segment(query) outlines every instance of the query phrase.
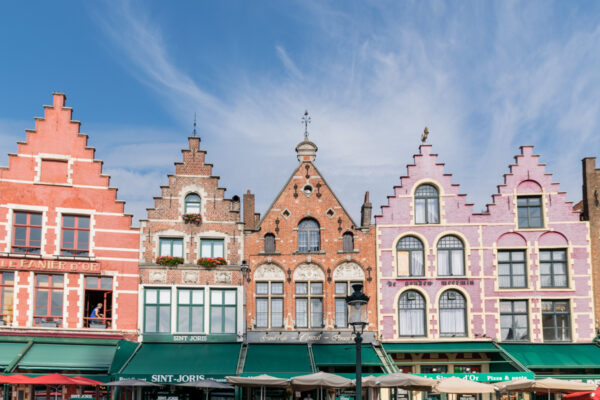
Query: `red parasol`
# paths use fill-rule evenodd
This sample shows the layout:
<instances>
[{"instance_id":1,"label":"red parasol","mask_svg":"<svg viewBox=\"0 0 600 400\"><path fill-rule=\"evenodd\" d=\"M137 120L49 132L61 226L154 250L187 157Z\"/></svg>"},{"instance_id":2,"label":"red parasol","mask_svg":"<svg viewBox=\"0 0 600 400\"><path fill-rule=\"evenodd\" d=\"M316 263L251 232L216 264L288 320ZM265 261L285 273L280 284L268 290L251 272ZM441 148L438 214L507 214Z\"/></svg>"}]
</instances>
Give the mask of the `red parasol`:
<instances>
[{"instance_id":1,"label":"red parasol","mask_svg":"<svg viewBox=\"0 0 600 400\"><path fill-rule=\"evenodd\" d=\"M565 395L563 398L565 400L596 400L600 399L600 387L595 390L596 391L590 392L577 392Z\"/></svg>"},{"instance_id":2,"label":"red parasol","mask_svg":"<svg viewBox=\"0 0 600 400\"><path fill-rule=\"evenodd\" d=\"M28 384L43 385L84 385L75 379L59 374L50 374L47 375L36 377L29 380Z\"/></svg>"},{"instance_id":3,"label":"red parasol","mask_svg":"<svg viewBox=\"0 0 600 400\"><path fill-rule=\"evenodd\" d=\"M29 382L32 378L24 375L18 374L14 374L16 375L4 375L0 376L0 384L28 384Z\"/></svg>"}]
</instances>

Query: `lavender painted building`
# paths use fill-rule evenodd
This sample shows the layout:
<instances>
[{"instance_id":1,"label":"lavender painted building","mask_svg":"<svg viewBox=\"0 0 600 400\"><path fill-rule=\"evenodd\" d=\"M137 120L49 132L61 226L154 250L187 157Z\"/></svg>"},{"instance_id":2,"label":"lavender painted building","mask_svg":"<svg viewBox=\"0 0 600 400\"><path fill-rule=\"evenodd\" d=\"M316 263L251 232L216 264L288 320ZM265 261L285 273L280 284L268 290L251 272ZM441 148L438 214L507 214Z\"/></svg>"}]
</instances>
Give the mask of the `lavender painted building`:
<instances>
[{"instance_id":1,"label":"lavender painted building","mask_svg":"<svg viewBox=\"0 0 600 400\"><path fill-rule=\"evenodd\" d=\"M485 212L478 214L451 180L429 145L422 145L400 186L396 186L381 214L375 217L376 224L379 333L382 341L399 343L436 342L496 342L508 345L522 343L590 343L595 335L588 224L581 221L566 198L529 145L523 147ZM394 356L393 347L387 347L399 367L406 372L471 372L459 366L470 364L460 361L445 370L427 367L431 362L417 364L412 356ZM482 362L472 369L475 373L494 371L493 362Z\"/></svg>"}]
</instances>

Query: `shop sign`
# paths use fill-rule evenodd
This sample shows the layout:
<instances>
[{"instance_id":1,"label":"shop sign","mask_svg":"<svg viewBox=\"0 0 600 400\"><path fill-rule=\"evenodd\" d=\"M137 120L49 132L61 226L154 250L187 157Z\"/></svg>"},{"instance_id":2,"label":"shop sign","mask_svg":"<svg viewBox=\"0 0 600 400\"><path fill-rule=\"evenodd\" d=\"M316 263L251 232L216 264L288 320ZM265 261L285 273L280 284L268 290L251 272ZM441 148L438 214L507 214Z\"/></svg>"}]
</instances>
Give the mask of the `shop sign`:
<instances>
[{"instance_id":1,"label":"shop sign","mask_svg":"<svg viewBox=\"0 0 600 400\"><path fill-rule=\"evenodd\" d=\"M87 273L100 273L100 264L96 262L72 261L40 259L10 258L0 258L0 269L26 270L41 271Z\"/></svg>"},{"instance_id":2,"label":"shop sign","mask_svg":"<svg viewBox=\"0 0 600 400\"><path fill-rule=\"evenodd\" d=\"M235 334L212 335L202 334L177 334L173 335L169 334L144 334L143 340L144 342L163 343L203 343L226 342L237 342L239 337Z\"/></svg>"},{"instance_id":3,"label":"shop sign","mask_svg":"<svg viewBox=\"0 0 600 400\"><path fill-rule=\"evenodd\" d=\"M201 374L155 374L151 375L136 375L126 376L124 375L119 377L119 380L132 379L139 379L148 381L153 383L162 384L174 384L194 382L206 380L213 380L219 382L226 382L225 376L212 376Z\"/></svg>"},{"instance_id":4,"label":"shop sign","mask_svg":"<svg viewBox=\"0 0 600 400\"><path fill-rule=\"evenodd\" d=\"M420 374L415 374L417 375L435 379L441 379L451 377L456 377L475 382L496 382L529 379L534 379L534 372L510 372L504 373L498 372L496 373L458 373Z\"/></svg>"},{"instance_id":5,"label":"shop sign","mask_svg":"<svg viewBox=\"0 0 600 400\"><path fill-rule=\"evenodd\" d=\"M354 343L354 336L351 331L299 331L295 332L285 331L256 332L247 332L247 339L249 343L310 343L327 344L350 343ZM372 343L375 339L375 332L363 332L363 343Z\"/></svg>"}]
</instances>

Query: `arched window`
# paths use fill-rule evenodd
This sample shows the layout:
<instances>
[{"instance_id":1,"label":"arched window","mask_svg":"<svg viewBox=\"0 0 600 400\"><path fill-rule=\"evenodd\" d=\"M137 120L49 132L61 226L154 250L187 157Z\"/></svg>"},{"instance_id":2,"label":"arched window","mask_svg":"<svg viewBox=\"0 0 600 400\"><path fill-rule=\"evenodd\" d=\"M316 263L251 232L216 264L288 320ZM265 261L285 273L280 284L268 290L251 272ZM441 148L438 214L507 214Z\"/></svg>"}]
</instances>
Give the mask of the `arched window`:
<instances>
[{"instance_id":1,"label":"arched window","mask_svg":"<svg viewBox=\"0 0 600 400\"><path fill-rule=\"evenodd\" d=\"M345 252L352 252L354 249L354 238L352 233L351 232L347 232L343 234L342 239L343 248L342 251Z\"/></svg>"},{"instance_id":2,"label":"arched window","mask_svg":"<svg viewBox=\"0 0 600 400\"><path fill-rule=\"evenodd\" d=\"M301 221L298 226L298 252L318 252L320 249L320 229L319 225L317 221L311 218L306 218Z\"/></svg>"},{"instance_id":3,"label":"arched window","mask_svg":"<svg viewBox=\"0 0 600 400\"><path fill-rule=\"evenodd\" d=\"M264 237L264 252L269 254L270 253L275 253L275 235L271 233L267 233Z\"/></svg>"},{"instance_id":4,"label":"arched window","mask_svg":"<svg viewBox=\"0 0 600 400\"><path fill-rule=\"evenodd\" d=\"M433 186L428 184L420 185L415 192L415 220L417 224L435 224L439 223L439 197L438 190Z\"/></svg>"},{"instance_id":5,"label":"arched window","mask_svg":"<svg viewBox=\"0 0 600 400\"><path fill-rule=\"evenodd\" d=\"M199 195L195 193L189 193L185 198L185 214L197 214L201 213L201 199Z\"/></svg>"},{"instance_id":6,"label":"arched window","mask_svg":"<svg viewBox=\"0 0 600 400\"><path fill-rule=\"evenodd\" d=\"M441 295L439 304L440 324L440 336L447 337L461 337L466 336L466 301L463 295L459 292L455 290L447 290Z\"/></svg>"},{"instance_id":7,"label":"arched window","mask_svg":"<svg viewBox=\"0 0 600 400\"><path fill-rule=\"evenodd\" d=\"M422 295L418 292L414 290L410 290L403 293L400 297L398 303L398 308L399 332L399 336L407 336L411 337L420 336L426 336L426 304Z\"/></svg>"},{"instance_id":8,"label":"arched window","mask_svg":"<svg viewBox=\"0 0 600 400\"><path fill-rule=\"evenodd\" d=\"M417 238L413 236L406 236L399 241L397 245L397 272L398 276L424 276L424 250L423 243Z\"/></svg>"},{"instance_id":9,"label":"arched window","mask_svg":"<svg viewBox=\"0 0 600 400\"><path fill-rule=\"evenodd\" d=\"M437 248L438 254L438 276L465 276L464 257L464 246L462 241L454 235L448 235L441 238L438 242Z\"/></svg>"}]
</instances>

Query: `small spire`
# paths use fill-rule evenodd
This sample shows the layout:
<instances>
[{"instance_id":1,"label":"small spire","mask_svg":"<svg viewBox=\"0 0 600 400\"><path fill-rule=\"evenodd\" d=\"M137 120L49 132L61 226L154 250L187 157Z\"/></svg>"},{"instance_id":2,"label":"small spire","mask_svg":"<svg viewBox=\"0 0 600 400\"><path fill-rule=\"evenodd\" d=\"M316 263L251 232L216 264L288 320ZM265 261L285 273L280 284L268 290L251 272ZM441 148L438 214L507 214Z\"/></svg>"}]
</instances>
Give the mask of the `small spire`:
<instances>
[{"instance_id":1,"label":"small spire","mask_svg":"<svg viewBox=\"0 0 600 400\"><path fill-rule=\"evenodd\" d=\"M427 126L424 129L424 131L421 137L421 141L422 143L426 143L429 132L429 130Z\"/></svg>"},{"instance_id":2,"label":"small spire","mask_svg":"<svg viewBox=\"0 0 600 400\"><path fill-rule=\"evenodd\" d=\"M304 134L305 140L308 140L308 124L312 123L311 122L311 118L307 110L305 110L305 112L302 118L301 119L303 125L304 123Z\"/></svg>"},{"instance_id":3,"label":"small spire","mask_svg":"<svg viewBox=\"0 0 600 400\"><path fill-rule=\"evenodd\" d=\"M197 126L196 117L196 113L194 114L193 131L193 135L195 138L197 134L196 131L196 124Z\"/></svg>"}]
</instances>

